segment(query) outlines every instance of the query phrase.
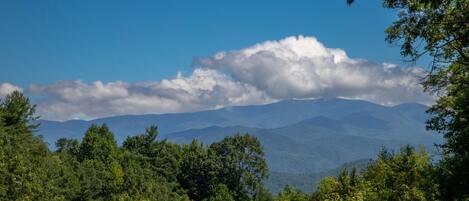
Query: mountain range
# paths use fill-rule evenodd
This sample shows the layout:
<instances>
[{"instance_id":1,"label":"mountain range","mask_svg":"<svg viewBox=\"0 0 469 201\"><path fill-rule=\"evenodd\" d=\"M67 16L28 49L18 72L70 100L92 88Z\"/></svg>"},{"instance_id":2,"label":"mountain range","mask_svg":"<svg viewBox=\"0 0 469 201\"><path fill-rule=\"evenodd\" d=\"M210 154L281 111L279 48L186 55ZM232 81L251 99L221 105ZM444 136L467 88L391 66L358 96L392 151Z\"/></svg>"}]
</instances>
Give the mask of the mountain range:
<instances>
[{"instance_id":1,"label":"mountain range","mask_svg":"<svg viewBox=\"0 0 469 201\"><path fill-rule=\"evenodd\" d=\"M120 143L128 136L139 134L150 125L158 125L159 139L166 139L178 143L187 143L195 139L199 140L205 144L221 140L226 136L238 133L249 133L257 137L263 145L270 171L275 175L293 174L300 175L321 174L325 172L330 172L348 162L373 158L384 147L397 150L402 144L424 145L432 152L435 143L441 143L442 137L425 129L426 114L427 106L416 103L407 103L394 106L384 106L360 100L335 99L295 100L287 100L265 105L240 106L190 113L156 114L117 116L86 121L74 120L61 122L57 121L39 120L41 125L37 133L43 136L45 140L53 148L56 140L62 137L81 139L87 128L92 124L107 124L116 136L116 140Z\"/></svg>"}]
</instances>

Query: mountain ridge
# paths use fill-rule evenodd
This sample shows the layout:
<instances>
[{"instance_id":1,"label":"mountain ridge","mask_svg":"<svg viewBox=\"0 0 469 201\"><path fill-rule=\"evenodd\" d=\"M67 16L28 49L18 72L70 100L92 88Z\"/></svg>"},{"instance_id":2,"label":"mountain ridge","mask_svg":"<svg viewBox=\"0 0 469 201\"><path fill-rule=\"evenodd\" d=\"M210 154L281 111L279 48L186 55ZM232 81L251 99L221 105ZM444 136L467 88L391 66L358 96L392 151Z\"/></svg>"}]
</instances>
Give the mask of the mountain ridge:
<instances>
[{"instance_id":1,"label":"mountain ridge","mask_svg":"<svg viewBox=\"0 0 469 201\"><path fill-rule=\"evenodd\" d=\"M129 115L110 117L88 121L75 120L60 122L40 120L41 126L38 132L53 147L56 139L63 137L80 139L88 127L92 124L101 124L106 123L115 134L117 142L122 143L126 137L142 133L147 126L158 125L160 137L178 143L186 143L192 140L197 139L207 144L237 133L249 133L259 138L264 146L269 165L274 171L299 173L321 171L335 167L346 162L363 158L370 158L383 146L395 148L401 144L407 143L416 145L423 144L429 146L438 141L437 137L429 135L420 117L425 115L426 106L416 103L409 103L392 106L384 106L360 100L334 99L294 100L286 100L264 105L244 106L236 106L214 110L186 113Z\"/></svg>"}]
</instances>

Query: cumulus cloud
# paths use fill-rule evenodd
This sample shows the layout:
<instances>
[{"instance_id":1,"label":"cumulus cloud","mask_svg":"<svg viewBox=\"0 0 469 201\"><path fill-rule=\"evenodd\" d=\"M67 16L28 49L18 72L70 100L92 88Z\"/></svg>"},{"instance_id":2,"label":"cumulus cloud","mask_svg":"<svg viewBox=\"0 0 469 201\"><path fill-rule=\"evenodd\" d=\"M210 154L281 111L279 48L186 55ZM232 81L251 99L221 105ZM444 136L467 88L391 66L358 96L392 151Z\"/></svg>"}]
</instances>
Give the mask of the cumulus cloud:
<instances>
[{"instance_id":1,"label":"cumulus cloud","mask_svg":"<svg viewBox=\"0 0 469 201\"><path fill-rule=\"evenodd\" d=\"M226 75L210 69L199 68L194 70L190 76L186 77L179 73L175 78L162 80L157 82L137 83L131 84L120 81L105 83L99 81L89 84L79 81L60 81L50 85L30 85L30 92L47 95L45 99L39 101L38 111L47 119L71 119L76 118L83 119L124 114L166 113L171 112L185 112L219 108L234 105L242 105L259 104L274 101L251 85L232 80Z\"/></svg>"},{"instance_id":2,"label":"cumulus cloud","mask_svg":"<svg viewBox=\"0 0 469 201\"><path fill-rule=\"evenodd\" d=\"M279 41L268 41L240 50L218 53L212 57L199 58L194 62L194 66L208 68L227 73L240 82L250 84L275 99L306 98L338 97L356 99L363 99L381 104L395 104L405 102L417 102L428 103L433 99L423 92L419 83L421 78L426 74L422 68L402 68L392 64L382 64L360 59L350 59L342 49L327 48L315 38L299 36L300 37L289 37Z\"/></svg>"},{"instance_id":3,"label":"cumulus cloud","mask_svg":"<svg viewBox=\"0 0 469 201\"><path fill-rule=\"evenodd\" d=\"M343 50L324 47L315 37L287 37L278 41L266 41L244 49L217 53L212 56L195 59L193 63L194 70L188 77L179 73L174 78L142 83L130 83L119 81L104 83L100 81L86 83L78 80L70 81L61 81L48 85L30 85L30 92L39 94L42 99L37 100L39 113L45 118L60 120L77 118L84 119L125 114L163 113L196 111L238 105L263 104L285 99L331 98L335 97L366 100L380 104L389 105L410 102L430 103L434 99L423 92L419 82L426 72L420 68L403 68L393 64L374 62L362 59L349 58Z\"/></svg>"},{"instance_id":4,"label":"cumulus cloud","mask_svg":"<svg viewBox=\"0 0 469 201\"><path fill-rule=\"evenodd\" d=\"M22 88L18 86L14 85L10 83L4 82L6 83L0 83L0 98L2 98L11 93L14 91L22 91Z\"/></svg>"}]
</instances>

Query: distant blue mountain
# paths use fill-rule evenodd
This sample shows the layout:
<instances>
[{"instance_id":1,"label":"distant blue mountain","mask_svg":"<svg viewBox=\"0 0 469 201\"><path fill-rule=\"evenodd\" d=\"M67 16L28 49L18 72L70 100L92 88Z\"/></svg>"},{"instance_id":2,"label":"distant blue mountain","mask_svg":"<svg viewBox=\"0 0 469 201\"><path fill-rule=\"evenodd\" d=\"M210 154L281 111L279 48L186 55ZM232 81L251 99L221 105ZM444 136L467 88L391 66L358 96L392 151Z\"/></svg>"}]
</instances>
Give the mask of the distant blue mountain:
<instances>
[{"instance_id":1,"label":"distant blue mountain","mask_svg":"<svg viewBox=\"0 0 469 201\"><path fill-rule=\"evenodd\" d=\"M265 105L231 107L215 110L189 113L118 116L87 121L72 121L60 122L40 120L41 126L38 132L53 147L54 142L61 137L75 138L80 139L91 124L99 124L106 123L115 134L118 142L122 142L127 136L135 135L143 132L146 127L153 124L159 125L160 137L179 143L187 143L195 138L207 144L222 139L226 136L238 133L250 133L259 138L264 147L269 166L272 171L296 174L321 172L335 168L347 162L367 158L373 158L380 150L382 146L397 148L402 144L425 145L431 149L433 144L441 141L441 137L425 130L426 106L415 103L411 103L388 107L358 100L330 99L318 99L316 100L287 100Z\"/></svg>"}]
</instances>

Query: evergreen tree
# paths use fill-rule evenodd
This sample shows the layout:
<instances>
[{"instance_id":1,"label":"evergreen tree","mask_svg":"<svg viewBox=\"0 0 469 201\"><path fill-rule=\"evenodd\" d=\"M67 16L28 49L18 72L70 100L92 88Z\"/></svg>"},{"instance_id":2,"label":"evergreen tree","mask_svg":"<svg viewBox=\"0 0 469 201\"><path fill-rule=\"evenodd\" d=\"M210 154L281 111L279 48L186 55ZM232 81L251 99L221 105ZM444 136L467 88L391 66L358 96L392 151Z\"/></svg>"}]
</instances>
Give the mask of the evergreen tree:
<instances>
[{"instance_id":1,"label":"evergreen tree","mask_svg":"<svg viewBox=\"0 0 469 201\"><path fill-rule=\"evenodd\" d=\"M0 200L63 200L64 198L60 193L60 189L57 188L55 179L58 173L55 159L50 158L50 154L45 143L39 138L33 135L33 129L37 127L32 121L36 119L34 115L35 110L35 106L30 104L29 99L19 92L15 91L0 102Z\"/></svg>"}]
</instances>

